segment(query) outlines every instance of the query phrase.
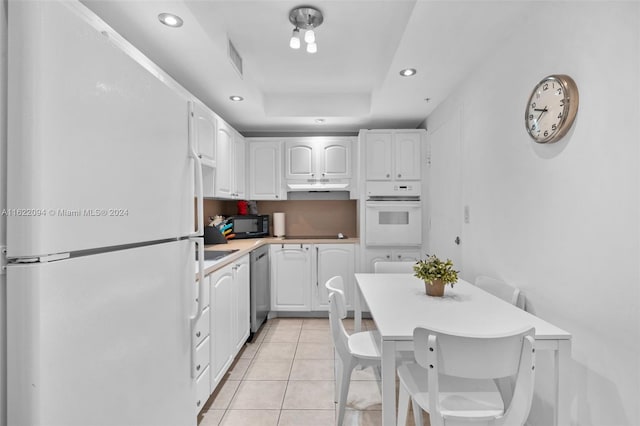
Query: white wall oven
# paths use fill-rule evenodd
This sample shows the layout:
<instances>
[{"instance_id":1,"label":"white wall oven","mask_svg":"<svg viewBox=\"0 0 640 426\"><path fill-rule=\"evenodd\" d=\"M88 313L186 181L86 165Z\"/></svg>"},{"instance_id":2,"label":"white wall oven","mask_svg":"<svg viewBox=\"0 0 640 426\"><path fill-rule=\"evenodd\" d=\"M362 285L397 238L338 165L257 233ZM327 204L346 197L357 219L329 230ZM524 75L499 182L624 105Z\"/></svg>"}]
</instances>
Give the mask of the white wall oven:
<instances>
[{"instance_id":1,"label":"white wall oven","mask_svg":"<svg viewBox=\"0 0 640 426\"><path fill-rule=\"evenodd\" d=\"M365 245L370 246L420 246L422 242L422 206L420 200L420 182L398 184L397 182L367 182L367 200L365 204Z\"/></svg>"}]
</instances>

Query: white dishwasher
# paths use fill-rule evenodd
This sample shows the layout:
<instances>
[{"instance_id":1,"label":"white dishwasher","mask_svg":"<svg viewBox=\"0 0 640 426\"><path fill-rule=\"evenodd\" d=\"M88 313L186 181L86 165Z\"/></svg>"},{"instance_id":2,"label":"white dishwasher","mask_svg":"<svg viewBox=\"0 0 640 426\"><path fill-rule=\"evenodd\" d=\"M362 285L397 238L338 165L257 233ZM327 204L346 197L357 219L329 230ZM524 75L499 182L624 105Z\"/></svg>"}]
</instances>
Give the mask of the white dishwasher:
<instances>
[{"instance_id":1,"label":"white dishwasher","mask_svg":"<svg viewBox=\"0 0 640 426\"><path fill-rule=\"evenodd\" d=\"M252 340L253 336L266 320L270 310L271 299L270 292L270 275L269 246L265 245L254 250L250 254L250 322L251 332L249 340Z\"/></svg>"}]
</instances>

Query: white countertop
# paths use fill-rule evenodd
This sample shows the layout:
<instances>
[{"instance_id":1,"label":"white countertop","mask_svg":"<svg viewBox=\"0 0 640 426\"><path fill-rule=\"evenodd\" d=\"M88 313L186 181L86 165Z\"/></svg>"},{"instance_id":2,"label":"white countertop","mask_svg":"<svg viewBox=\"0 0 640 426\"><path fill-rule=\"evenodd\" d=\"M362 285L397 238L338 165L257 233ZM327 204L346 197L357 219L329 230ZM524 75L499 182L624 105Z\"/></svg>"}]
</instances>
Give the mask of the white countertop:
<instances>
[{"instance_id":1,"label":"white countertop","mask_svg":"<svg viewBox=\"0 0 640 426\"><path fill-rule=\"evenodd\" d=\"M206 245L204 250L232 250L236 249L239 250L221 259L213 261L205 261L205 276L231 263L261 246L271 244L359 244L359 238L328 239L324 238L314 238L296 239L270 237L266 238L242 239L229 240L226 244ZM198 263L196 260L195 265L195 269L196 275L198 270Z\"/></svg>"}]
</instances>

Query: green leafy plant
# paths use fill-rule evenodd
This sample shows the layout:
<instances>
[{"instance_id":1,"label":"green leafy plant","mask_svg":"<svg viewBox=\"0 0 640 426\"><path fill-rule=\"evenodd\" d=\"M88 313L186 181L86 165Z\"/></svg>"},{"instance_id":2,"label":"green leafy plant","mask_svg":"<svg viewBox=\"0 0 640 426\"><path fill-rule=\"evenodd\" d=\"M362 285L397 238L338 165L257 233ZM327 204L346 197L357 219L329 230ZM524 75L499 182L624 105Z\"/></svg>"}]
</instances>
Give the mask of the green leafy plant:
<instances>
[{"instance_id":1,"label":"green leafy plant","mask_svg":"<svg viewBox=\"0 0 640 426\"><path fill-rule=\"evenodd\" d=\"M448 259L445 261L440 260L436 255L427 255L427 258L423 260L419 260L413 267L415 273L414 275L419 278L432 285L435 280L440 279L445 285L449 284L453 285L458 279L458 271L454 270L452 261Z\"/></svg>"}]
</instances>

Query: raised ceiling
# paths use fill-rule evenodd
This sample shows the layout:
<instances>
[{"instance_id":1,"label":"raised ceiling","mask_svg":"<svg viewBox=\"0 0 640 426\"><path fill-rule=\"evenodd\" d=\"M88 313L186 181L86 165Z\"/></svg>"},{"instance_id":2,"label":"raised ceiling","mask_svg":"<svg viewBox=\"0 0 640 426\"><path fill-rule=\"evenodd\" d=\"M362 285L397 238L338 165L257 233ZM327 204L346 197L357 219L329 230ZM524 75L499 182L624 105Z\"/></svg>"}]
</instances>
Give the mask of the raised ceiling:
<instances>
[{"instance_id":1,"label":"raised ceiling","mask_svg":"<svg viewBox=\"0 0 640 426\"><path fill-rule=\"evenodd\" d=\"M168 1L116 0L83 0L85 4L192 93L244 134L301 133L355 133L361 128L415 128L470 73L518 28L526 20L533 3L520 1L342 0L319 0L308 4L285 0L190 0ZM311 5L323 11L325 22L317 29L318 53L312 54L289 48L288 41L293 28L288 20L289 10L302 5ZM159 23L157 15L164 12L174 13L182 17L184 24L181 28L169 28ZM232 42L243 59L243 76L237 72L228 57L228 39ZM414 77L401 77L398 72L407 66L419 70ZM230 95L242 95L244 102L230 102ZM324 119L324 124L315 123L318 118Z\"/></svg>"}]
</instances>

